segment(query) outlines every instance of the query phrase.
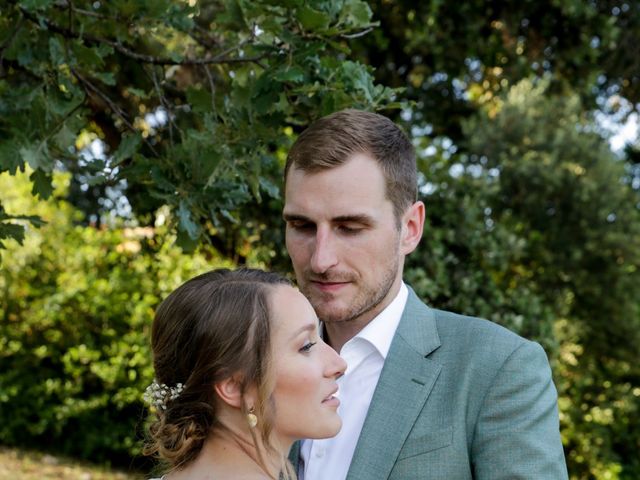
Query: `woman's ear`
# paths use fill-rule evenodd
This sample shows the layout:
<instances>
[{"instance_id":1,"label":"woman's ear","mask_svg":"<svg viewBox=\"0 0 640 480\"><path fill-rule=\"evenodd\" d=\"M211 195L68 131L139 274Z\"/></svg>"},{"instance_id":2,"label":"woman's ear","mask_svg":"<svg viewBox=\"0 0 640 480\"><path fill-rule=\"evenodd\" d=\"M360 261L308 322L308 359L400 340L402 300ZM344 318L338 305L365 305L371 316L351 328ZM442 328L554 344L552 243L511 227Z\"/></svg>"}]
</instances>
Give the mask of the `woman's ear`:
<instances>
[{"instance_id":1,"label":"woman's ear","mask_svg":"<svg viewBox=\"0 0 640 480\"><path fill-rule=\"evenodd\" d=\"M214 388L220 399L229 405L236 408L242 408L242 398L243 400L241 384L238 376L234 375L215 384Z\"/></svg>"}]
</instances>

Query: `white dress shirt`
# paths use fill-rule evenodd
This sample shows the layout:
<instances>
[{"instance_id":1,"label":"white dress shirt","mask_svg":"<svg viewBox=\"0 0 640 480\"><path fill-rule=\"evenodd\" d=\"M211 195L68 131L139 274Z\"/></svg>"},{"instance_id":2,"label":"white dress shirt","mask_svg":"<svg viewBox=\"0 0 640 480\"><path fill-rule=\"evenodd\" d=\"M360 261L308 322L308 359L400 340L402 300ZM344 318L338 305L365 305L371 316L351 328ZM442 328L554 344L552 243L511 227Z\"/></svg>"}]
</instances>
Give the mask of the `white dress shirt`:
<instances>
[{"instance_id":1,"label":"white dress shirt","mask_svg":"<svg viewBox=\"0 0 640 480\"><path fill-rule=\"evenodd\" d=\"M341 430L337 436L329 439L305 440L301 445L300 456L304 466L299 472L299 480L345 480L371 400L394 335L401 318L408 296L408 289L403 282L399 291L393 301L361 331L344 345L339 353L347 363L347 369L344 375L338 379L340 404L338 411L343 423Z\"/></svg>"}]
</instances>

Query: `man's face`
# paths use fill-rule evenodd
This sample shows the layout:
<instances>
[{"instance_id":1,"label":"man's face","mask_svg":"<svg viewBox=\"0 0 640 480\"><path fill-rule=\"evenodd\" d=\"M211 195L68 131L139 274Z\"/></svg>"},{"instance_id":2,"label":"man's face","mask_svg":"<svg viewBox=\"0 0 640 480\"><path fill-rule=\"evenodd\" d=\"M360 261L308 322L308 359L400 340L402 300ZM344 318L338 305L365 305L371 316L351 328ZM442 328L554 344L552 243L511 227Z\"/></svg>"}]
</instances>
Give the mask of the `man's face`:
<instances>
[{"instance_id":1,"label":"man's face","mask_svg":"<svg viewBox=\"0 0 640 480\"><path fill-rule=\"evenodd\" d=\"M392 301L400 286L404 256L407 252L402 246L403 227L398 231L391 202L387 199L384 174L376 162L365 154L354 154L343 164L337 167L309 174L292 167L287 178L283 216L286 222L286 244L301 291L309 300L321 320L328 322L359 320L364 326Z\"/></svg>"}]
</instances>

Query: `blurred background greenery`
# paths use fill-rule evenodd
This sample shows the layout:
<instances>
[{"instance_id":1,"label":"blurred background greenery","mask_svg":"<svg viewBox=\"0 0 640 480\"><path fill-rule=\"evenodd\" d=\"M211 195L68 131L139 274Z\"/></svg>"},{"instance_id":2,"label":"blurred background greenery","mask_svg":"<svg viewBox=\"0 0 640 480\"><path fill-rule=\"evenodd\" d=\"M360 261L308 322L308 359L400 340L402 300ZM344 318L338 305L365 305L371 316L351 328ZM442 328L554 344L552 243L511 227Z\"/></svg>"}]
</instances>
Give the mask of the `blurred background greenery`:
<instances>
[{"instance_id":1,"label":"blurred background greenery","mask_svg":"<svg viewBox=\"0 0 640 480\"><path fill-rule=\"evenodd\" d=\"M428 219L422 244L408 260L405 278L431 306L485 317L540 342L549 353L559 394L562 433L571 479L640 479L640 277L640 143L637 130L640 105L640 2L561 0L426 2L342 0L109 1L0 0L0 431L0 443L145 471L150 464L139 456L146 415L141 394L152 379L148 333L155 306L167 293L192 275L219 266L250 265L290 272L281 223L281 173L286 151L298 133L317 117L348 106L379 111L397 121L410 135L418 152L421 199L426 202Z\"/></svg>"}]
</instances>

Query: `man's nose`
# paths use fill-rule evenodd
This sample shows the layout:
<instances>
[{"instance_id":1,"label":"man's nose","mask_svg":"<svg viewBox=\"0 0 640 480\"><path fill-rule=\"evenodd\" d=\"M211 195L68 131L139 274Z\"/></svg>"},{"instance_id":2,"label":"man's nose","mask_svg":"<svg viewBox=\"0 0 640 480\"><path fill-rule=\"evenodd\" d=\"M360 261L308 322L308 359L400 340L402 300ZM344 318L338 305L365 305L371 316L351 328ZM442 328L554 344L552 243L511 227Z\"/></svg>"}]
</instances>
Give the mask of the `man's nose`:
<instances>
[{"instance_id":1,"label":"man's nose","mask_svg":"<svg viewBox=\"0 0 640 480\"><path fill-rule=\"evenodd\" d=\"M311 268L314 273L324 273L338 263L338 257L335 242L328 230L319 228L316 233L316 237L314 246L314 250L311 259Z\"/></svg>"}]
</instances>

